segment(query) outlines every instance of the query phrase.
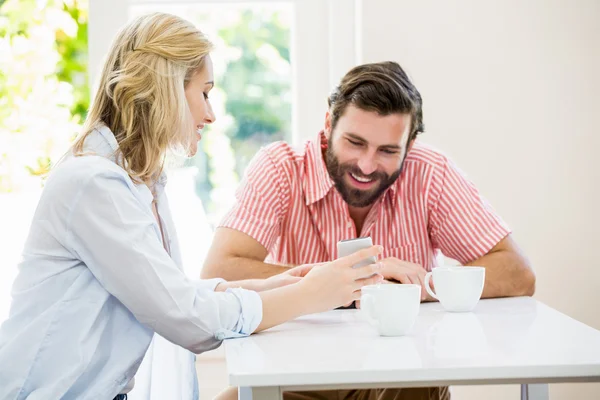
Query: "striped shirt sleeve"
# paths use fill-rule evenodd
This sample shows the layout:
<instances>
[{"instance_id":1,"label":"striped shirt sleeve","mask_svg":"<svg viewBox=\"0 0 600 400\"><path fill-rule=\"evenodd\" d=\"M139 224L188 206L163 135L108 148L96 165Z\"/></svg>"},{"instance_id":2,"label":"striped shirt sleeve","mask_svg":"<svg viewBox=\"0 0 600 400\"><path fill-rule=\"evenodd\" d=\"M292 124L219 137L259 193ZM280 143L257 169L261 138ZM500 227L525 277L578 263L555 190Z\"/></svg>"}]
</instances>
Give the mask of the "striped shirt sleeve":
<instances>
[{"instance_id":1,"label":"striped shirt sleeve","mask_svg":"<svg viewBox=\"0 0 600 400\"><path fill-rule=\"evenodd\" d=\"M225 216L219 226L237 230L248 235L257 241L269 251L273 248L281 232L281 225L284 213L285 191L283 185L285 181L269 153L268 148L264 148L257 153L246 170L245 175L236 192L236 202L230 211Z\"/></svg>"},{"instance_id":2,"label":"striped shirt sleeve","mask_svg":"<svg viewBox=\"0 0 600 400\"><path fill-rule=\"evenodd\" d=\"M430 229L433 246L441 250L443 254L465 264L481 257L488 253L497 243L510 233L510 230L503 220L497 215L490 205L480 194L474 185L451 161L444 157L443 162L434 174L431 191L433 201L430 222Z\"/></svg>"}]
</instances>

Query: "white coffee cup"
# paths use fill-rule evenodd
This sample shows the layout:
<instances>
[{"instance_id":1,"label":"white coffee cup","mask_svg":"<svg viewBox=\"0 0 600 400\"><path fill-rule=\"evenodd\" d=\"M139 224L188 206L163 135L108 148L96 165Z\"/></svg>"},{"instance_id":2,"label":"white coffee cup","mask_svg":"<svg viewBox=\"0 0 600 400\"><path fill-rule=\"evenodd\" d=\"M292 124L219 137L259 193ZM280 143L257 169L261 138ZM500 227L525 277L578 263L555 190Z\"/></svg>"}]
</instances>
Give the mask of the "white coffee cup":
<instances>
[{"instance_id":1,"label":"white coffee cup","mask_svg":"<svg viewBox=\"0 0 600 400\"><path fill-rule=\"evenodd\" d=\"M485 268L481 267L467 266L458 266L454 267L438 267L433 269L433 271L426 274L424 284L429 295L438 300L447 311L456 312L468 312L473 310L481 297L483 290L485 278ZM430 288L430 279L433 277L435 292Z\"/></svg>"},{"instance_id":2,"label":"white coffee cup","mask_svg":"<svg viewBox=\"0 0 600 400\"><path fill-rule=\"evenodd\" d=\"M361 310L365 313L370 324L376 328L381 336L402 336L408 334L412 328L415 322L419 312L421 287L419 285L405 284L380 284L366 286L362 288L361 303Z\"/></svg>"}]
</instances>

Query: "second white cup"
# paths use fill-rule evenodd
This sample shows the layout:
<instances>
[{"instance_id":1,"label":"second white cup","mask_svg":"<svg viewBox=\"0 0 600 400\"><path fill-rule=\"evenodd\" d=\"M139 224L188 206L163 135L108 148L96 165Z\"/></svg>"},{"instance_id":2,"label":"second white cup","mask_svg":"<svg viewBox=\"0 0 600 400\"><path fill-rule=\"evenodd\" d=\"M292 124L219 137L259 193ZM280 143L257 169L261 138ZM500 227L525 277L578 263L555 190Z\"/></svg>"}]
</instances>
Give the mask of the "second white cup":
<instances>
[{"instance_id":1,"label":"second white cup","mask_svg":"<svg viewBox=\"0 0 600 400\"><path fill-rule=\"evenodd\" d=\"M433 269L433 271L426 274L424 284L429 295L440 301L442 305L447 311L456 312L468 312L473 310L481 297L483 290L485 278L485 267L463 266L456 267L438 267ZM430 288L430 279L433 278L433 283L435 288L435 292Z\"/></svg>"}]
</instances>

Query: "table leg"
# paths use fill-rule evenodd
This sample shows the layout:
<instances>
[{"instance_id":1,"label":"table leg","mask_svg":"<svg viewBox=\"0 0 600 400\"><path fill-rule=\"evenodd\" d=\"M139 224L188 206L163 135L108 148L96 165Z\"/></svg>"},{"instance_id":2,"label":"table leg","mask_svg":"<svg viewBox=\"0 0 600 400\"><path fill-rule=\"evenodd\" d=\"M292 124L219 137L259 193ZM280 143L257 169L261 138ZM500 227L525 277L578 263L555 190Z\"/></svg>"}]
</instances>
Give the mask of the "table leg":
<instances>
[{"instance_id":1,"label":"table leg","mask_svg":"<svg viewBox=\"0 0 600 400\"><path fill-rule=\"evenodd\" d=\"M521 400L549 400L549 390L547 384L521 384Z\"/></svg>"},{"instance_id":2,"label":"table leg","mask_svg":"<svg viewBox=\"0 0 600 400\"><path fill-rule=\"evenodd\" d=\"M282 393L279 387L240 387L238 393L238 400L282 400Z\"/></svg>"}]
</instances>

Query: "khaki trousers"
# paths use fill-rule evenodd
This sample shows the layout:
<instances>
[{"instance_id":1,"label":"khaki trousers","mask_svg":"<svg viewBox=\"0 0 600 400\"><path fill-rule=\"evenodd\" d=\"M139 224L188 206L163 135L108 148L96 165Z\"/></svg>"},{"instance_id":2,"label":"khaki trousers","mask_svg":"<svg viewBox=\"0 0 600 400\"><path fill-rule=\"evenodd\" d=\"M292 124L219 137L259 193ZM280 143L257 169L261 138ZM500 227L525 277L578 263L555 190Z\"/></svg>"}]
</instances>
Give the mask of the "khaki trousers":
<instances>
[{"instance_id":1,"label":"khaki trousers","mask_svg":"<svg viewBox=\"0 0 600 400\"><path fill-rule=\"evenodd\" d=\"M284 400L450 400L450 392L448 387L433 387L429 388L413 388L391 389L374 389L352 390L339 390L317 391L295 392L284 392L283 397Z\"/></svg>"}]
</instances>

